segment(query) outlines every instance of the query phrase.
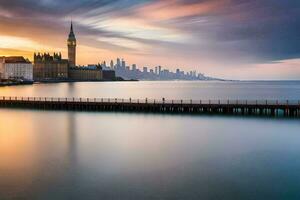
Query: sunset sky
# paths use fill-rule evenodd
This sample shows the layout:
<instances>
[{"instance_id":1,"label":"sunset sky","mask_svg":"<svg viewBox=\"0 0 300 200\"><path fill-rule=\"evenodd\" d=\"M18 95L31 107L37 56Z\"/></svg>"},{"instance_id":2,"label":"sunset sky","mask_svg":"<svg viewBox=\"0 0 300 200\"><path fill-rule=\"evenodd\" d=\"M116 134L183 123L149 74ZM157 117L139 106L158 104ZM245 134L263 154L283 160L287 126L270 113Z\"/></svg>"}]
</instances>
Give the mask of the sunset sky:
<instances>
[{"instance_id":1,"label":"sunset sky","mask_svg":"<svg viewBox=\"0 0 300 200\"><path fill-rule=\"evenodd\" d=\"M78 64L91 64L100 62L104 60L109 61L118 57L123 58L130 64L136 63L140 67L146 66L153 67L159 65L174 70L179 67L184 70L190 70L195 69L208 75L216 77L234 79L300 79L300 0L295 0L71 0L0 0L0 55L23 55L31 59L34 51L44 51L48 52L61 51L66 58L67 54L66 42L71 19L73 20L78 43Z\"/></svg>"}]
</instances>

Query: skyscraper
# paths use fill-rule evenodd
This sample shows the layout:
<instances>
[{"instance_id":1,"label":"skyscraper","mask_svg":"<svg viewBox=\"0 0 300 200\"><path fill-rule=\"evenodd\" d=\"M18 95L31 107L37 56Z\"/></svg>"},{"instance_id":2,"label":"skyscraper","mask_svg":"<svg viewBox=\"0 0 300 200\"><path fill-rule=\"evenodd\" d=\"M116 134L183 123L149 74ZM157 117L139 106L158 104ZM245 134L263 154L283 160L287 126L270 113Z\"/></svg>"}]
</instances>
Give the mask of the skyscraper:
<instances>
[{"instance_id":1,"label":"skyscraper","mask_svg":"<svg viewBox=\"0 0 300 200\"><path fill-rule=\"evenodd\" d=\"M75 67L76 65L76 39L73 29L73 24L71 21L71 26L69 35L67 43L68 43L68 55L69 63L70 67Z\"/></svg>"},{"instance_id":2,"label":"skyscraper","mask_svg":"<svg viewBox=\"0 0 300 200\"><path fill-rule=\"evenodd\" d=\"M144 73L148 73L148 68L147 67L143 67L143 71Z\"/></svg>"},{"instance_id":3,"label":"skyscraper","mask_svg":"<svg viewBox=\"0 0 300 200\"><path fill-rule=\"evenodd\" d=\"M124 59L122 59L122 68L124 71L126 67L126 63Z\"/></svg>"},{"instance_id":4,"label":"skyscraper","mask_svg":"<svg viewBox=\"0 0 300 200\"><path fill-rule=\"evenodd\" d=\"M132 70L135 71L137 70L137 68L136 64L133 64L132 66Z\"/></svg>"},{"instance_id":5,"label":"skyscraper","mask_svg":"<svg viewBox=\"0 0 300 200\"><path fill-rule=\"evenodd\" d=\"M110 65L111 70L114 70L114 64L113 60L111 60Z\"/></svg>"},{"instance_id":6,"label":"skyscraper","mask_svg":"<svg viewBox=\"0 0 300 200\"><path fill-rule=\"evenodd\" d=\"M158 66L158 74L161 75L162 71L162 67L160 66Z\"/></svg>"},{"instance_id":7,"label":"skyscraper","mask_svg":"<svg viewBox=\"0 0 300 200\"><path fill-rule=\"evenodd\" d=\"M121 68L121 62L120 58L117 58L117 64L116 68L119 69Z\"/></svg>"}]
</instances>

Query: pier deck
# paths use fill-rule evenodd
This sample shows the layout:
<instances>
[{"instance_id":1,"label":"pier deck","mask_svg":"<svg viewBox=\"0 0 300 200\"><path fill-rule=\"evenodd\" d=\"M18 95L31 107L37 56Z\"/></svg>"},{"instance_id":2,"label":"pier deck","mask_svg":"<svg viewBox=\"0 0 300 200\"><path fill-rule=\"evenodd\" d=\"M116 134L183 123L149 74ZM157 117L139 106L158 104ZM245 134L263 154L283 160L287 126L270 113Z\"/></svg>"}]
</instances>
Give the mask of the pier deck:
<instances>
[{"instance_id":1,"label":"pier deck","mask_svg":"<svg viewBox=\"0 0 300 200\"><path fill-rule=\"evenodd\" d=\"M300 101L285 101L263 100L204 100L174 100L132 99L118 99L96 98L66 98L34 97L0 97L0 107L17 108L27 108L51 110L99 111L137 112L169 113L179 113L202 114L213 114L236 115L248 115L271 116L300 117Z\"/></svg>"}]
</instances>

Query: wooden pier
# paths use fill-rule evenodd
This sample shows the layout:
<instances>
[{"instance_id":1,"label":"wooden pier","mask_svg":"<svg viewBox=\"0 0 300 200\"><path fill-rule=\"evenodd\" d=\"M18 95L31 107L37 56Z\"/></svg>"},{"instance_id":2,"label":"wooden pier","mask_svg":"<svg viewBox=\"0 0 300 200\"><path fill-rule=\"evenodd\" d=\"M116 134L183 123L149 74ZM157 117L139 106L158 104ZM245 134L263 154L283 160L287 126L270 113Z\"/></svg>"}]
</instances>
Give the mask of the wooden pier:
<instances>
[{"instance_id":1,"label":"wooden pier","mask_svg":"<svg viewBox=\"0 0 300 200\"><path fill-rule=\"evenodd\" d=\"M300 101L285 101L263 100L204 100L167 100L163 99L161 100L145 99L141 100L135 99L118 99L96 98L66 98L34 97L0 97L0 107L5 108L26 108L50 110L63 110L86 111L99 111L136 112L168 113L207 114L230 115L246 115L269 116L276 116L295 117L300 117Z\"/></svg>"}]
</instances>

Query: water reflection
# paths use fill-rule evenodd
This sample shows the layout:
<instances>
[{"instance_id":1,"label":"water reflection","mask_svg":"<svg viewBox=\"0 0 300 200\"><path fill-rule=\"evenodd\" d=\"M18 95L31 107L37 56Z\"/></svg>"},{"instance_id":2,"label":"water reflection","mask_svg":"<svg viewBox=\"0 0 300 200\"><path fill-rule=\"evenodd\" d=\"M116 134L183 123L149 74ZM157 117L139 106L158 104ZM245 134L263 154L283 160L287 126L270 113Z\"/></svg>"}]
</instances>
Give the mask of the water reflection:
<instances>
[{"instance_id":1,"label":"water reflection","mask_svg":"<svg viewBox=\"0 0 300 200\"><path fill-rule=\"evenodd\" d=\"M237 199L258 199L262 197L269 199L285 199L281 197L292 197L288 199L297 199L300 195L297 189L300 183L300 175L298 171L300 163L297 158L300 151L300 138L299 131L300 125L298 120L241 118L229 117L205 117L106 113L52 112L0 109L0 199L65 199Z\"/></svg>"},{"instance_id":2,"label":"water reflection","mask_svg":"<svg viewBox=\"0 0 300 200\"><path fill-rule=\"evenodd\" d=\"M256 82L204 82L175 81L169 82L165 81L161 82L149 82L117 82L87 83L82 82L76 83L43 84L36 84L32 86L0 87L0 96L14 96L47 97L66 97L115 98L150 98L148 99L154 98L159 99L163 98L170 99L210 99L214 100L219 99L243 99L254 100L258 99L283 100L300 100L300 81L288 81L276 82L272 81Z\"/></svg>"},{"instance_id":3,"label":"water reflection","mask_svg":"<svg viewBox=\"0 0 300 200\"><path fill-rule=\"evenodd\" d=\"M68 132L68 148L69 152L67 153L70 155L66 157L69 157L69 165L70 167L78 165L77 164L76 160L77 160L76 156L77 146L77 135L76 131L77 129L76 122L76 118L74 113L68 113Z\"/></svg>"},{"instance_id":4,"label":"water reflection","mask_svg":"<svg viewBox=\"0 0 300 200\"><path fill-rule=\"evenodd\" d=\"M35 112L1 109L0 116L0 199L6 197L10 198L17 197L32 198L37 195L42 191L49 190L49 185L55 185L67 178L74 177L74 173L76 166L76 116L71 113L57 114L47 114L39 112Z\"/></svg>"}]
</instances>

